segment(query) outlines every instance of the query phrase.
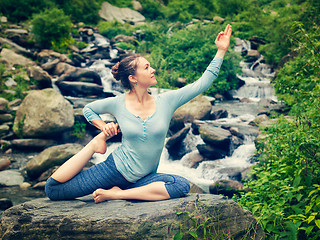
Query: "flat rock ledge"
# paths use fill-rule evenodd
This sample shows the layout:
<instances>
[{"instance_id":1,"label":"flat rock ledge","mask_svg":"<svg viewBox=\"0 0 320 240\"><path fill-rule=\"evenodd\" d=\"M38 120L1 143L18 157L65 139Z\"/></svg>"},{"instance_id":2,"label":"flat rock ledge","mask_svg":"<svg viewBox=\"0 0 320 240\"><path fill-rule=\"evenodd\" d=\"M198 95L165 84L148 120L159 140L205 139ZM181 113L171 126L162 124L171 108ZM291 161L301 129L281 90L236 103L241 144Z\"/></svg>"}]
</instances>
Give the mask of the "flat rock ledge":
<instances>
[{"instance_id":1,"label":"flat rock ledge","mask_svg":"<svg viewBox=\"0 0 320 240\"><path fill-rule=\"evenodd\" d=\"M153 202L134 201L116 200L95 204L92 197L88 196L71 201L51 201L47 198L36 199L10 208L2 214L0 229L0 239L7 240L19 239L30 240L58 239L63 240L79 239L88 240L93 239L97 240L108 239L172 239L177 232L184 232L183 239L191 239L187 232L190 228L199 226L207 220L207 232L215 233L212 239L228 239L229 235L233 239L264 239L265 235L260 225L250 212L241 208L238 204L221 196L206 194L190 194L184 198ZM191 217L194 217L192 222Z\"/></svg>"}]
</instances>

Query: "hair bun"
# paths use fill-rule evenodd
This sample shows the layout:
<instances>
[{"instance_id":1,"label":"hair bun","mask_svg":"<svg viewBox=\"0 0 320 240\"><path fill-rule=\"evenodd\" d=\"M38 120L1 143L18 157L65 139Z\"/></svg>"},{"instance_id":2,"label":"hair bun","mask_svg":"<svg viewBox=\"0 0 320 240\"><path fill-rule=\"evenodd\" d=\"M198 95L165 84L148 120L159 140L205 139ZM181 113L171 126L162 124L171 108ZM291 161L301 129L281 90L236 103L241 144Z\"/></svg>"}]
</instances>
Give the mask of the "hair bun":
<instances>
[{"instance_id":1,"label":"hair bun","mask_svg":"<svg viewBox=\"0 0 320 240\"><path fill-rule=\"evenodd\" d=\"M119 72L119 68L120 62L118 62L112 67L112 71L111 71L114 78L119 81L120 79Z\"/></svg>"}]
</instances>

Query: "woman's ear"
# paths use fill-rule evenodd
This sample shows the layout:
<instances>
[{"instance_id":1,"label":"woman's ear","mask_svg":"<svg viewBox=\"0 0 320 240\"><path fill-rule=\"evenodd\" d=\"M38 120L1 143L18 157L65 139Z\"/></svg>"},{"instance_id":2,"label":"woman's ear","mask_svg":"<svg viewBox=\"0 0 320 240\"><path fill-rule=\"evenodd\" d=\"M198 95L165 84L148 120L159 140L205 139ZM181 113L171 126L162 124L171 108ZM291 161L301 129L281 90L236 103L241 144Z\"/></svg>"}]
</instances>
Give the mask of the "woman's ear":
<instances>
[{"instance_id":1,"label":"woman's ear","mask_svg":"<svg viewBox=\"0 0 320 240\"><path fill-rule=\"evenodd\" d=\"M135 76L133 75L129 75L128 80L129 78L129 80L132 85L136 83L137 81Z\"/></svg>"}]
</instances>

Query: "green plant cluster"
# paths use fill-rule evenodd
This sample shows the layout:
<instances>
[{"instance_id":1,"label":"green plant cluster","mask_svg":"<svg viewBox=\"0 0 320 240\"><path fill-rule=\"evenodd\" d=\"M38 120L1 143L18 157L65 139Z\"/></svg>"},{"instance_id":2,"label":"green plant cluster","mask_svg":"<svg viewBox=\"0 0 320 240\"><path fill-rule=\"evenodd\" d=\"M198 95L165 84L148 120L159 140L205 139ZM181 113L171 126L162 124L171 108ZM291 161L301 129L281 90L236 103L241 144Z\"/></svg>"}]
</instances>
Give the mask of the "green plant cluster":
<instances>
[{"instance_id":1,"label":"green plant cluster","mask_svg":"<svg viewBox=\"0 0 320 240\"><path fill-rule=\"evenodd\" d=\"M257 145L260 155L259 159L260 163L254 168L253 173L256 179L247 182L247 187L252 189L252 192L246 193L238 200L240 204L249 209L260 221L267 234L269 239L311 239L315 240L320 238L320 130L320 30L318 25L312 24L307 28L300 22L296 22L291 26L295 35L289 36L297 42L297 57L288 62L280 69L274 82L277 95L291 108L289 117L281 118L276 125L268 128L265 132L267 136L263 143Z\"/></svg>"}]
</instances>

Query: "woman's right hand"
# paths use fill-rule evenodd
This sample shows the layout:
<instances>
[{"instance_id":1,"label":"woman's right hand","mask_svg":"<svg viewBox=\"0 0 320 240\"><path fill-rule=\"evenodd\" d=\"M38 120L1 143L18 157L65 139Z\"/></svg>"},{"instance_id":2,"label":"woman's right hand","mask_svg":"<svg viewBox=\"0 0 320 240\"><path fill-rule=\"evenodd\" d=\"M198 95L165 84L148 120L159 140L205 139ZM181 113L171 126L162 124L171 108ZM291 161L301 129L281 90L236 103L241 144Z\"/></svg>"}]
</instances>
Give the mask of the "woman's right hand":
<instances>
[{"instance_id":1,"label":"woman's right hand","mask_svg":"<svg viewBox=\"0 0 320 240\"><path fill-rule=\"evenodd\" d=\"M112 122L108 123L102 126L100 129L107 137L112 137L116 135L120 132L119 124L117 123Z\"/></svg>"}]
</instances>

